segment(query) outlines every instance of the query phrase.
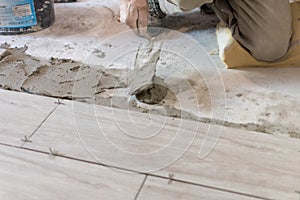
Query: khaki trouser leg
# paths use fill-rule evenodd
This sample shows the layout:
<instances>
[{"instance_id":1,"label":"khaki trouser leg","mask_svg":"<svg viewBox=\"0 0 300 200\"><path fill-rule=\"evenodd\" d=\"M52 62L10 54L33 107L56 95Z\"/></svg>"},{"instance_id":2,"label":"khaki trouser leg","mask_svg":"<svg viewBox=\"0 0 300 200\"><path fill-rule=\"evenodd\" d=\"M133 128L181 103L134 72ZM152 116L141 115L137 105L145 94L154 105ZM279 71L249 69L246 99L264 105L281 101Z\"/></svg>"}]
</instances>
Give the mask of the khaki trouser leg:
<instances>
[{"instance_id":1,"label":"khaki trouser leg","mask_svg":"<svg viewBox=\"0 0 300 200\"><path fill-rule=\"evenodd\" d=\"M288 0L214 0L214 8L220 20L226 23L231 28L233 37L257 59L265 61L274 61L284 56L288 50L292 33L292 22L290 6ZM204 3L211 2L208 0L167 0L183 9L192 9L198 7Z\"/></svg>"},{"instance_id":2,"label":"khaki trouser leg","mask_svg":"<svg viewBox=\"0 0 300 200\"><path fill-rule=\"evenodd\" d=\"M286 54L289 47L292 31L292 21L290 5L288 0L215 0L214 3L215 10L220 19L224 22L231 28L233 36L236 40L250 52L253 56L259 60L268 61L274 61L282 57Z\"/></svg>"}]
</instances>

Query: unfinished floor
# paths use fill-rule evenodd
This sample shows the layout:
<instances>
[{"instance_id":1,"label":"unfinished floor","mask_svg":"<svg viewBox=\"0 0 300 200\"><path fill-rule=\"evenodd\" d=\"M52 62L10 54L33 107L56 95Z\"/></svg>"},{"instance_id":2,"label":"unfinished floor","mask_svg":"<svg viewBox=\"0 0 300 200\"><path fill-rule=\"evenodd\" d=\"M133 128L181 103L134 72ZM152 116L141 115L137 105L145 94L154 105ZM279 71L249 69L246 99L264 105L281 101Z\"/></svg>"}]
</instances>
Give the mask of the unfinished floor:
<instances>
[{"instance_id":1,"label":"unfinished floor","mask_svg":"<svg viewBox=\"0 0 300 200\"><path fill-rule=\"evenodd\" d=\"M19 199L81 199L86 198L99 199L242 199L299 199L300 175L299 171L300 157L300 140L283 136L268 135L263 133L251 132L230 128L224 128L220 137L210 153L202 158L201 153L203 145L215 139L213 135L207 135L207 130L211 128L218 132L220 127L188 120L152 115L77 102L67 101L59 101L54 98L43 97L8 91L0 90L1 101L0 154L1 165L0 170L0 196L2 200Z\"/></svg>"},{"instance_id":2,"label":"unfinished floor","mask_svg":"<svg viewBox=\"0 0 300 200\"><path fill-rule=\"evenodd\" d=\"M298 200L300 196L300 124L299 78L300 68L256 68L237 70L227 70L219 58L215 33L216 17L195 12L184 15L177 14L169 19L173 30L167 34L158 70L159 75L165 78L171 91L163 103L151 106L143 104L128 95L127 74L132 69L137 47L144 40L137 37L124 25L118 22L118 1L85 0L74 3L56 5L57 22L50 28L34 34L14 36L1 36L0 84L2 88L15 91L0 90L0 161L0 200L51 199L263 199Z\"/></svg>"}]
</instances>

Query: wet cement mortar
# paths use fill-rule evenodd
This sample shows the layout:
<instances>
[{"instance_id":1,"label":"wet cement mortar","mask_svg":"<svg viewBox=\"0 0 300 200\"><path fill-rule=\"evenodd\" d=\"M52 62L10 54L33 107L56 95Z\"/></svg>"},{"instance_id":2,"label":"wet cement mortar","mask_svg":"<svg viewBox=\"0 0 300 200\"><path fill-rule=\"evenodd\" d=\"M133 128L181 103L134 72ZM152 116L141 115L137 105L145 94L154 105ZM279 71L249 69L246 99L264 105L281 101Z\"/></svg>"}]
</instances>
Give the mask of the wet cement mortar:
<instances>
[{"instance_id":1,"label":"wet cement mortar","mask_svg":"<svg viewBox=\"0 0 300 200\"><path fill-rule=\"evenodd\" d=\"M300 134L296 127L286 126L281 123L287 113L287 106L291 107L291 109L298 109L298 103L292 100L287 96L283 97L276 94L270 96L270 101L275 101L282 98L288 100L283 102L289 102L289 105L276 106L268 106L266 110L261 112L259 119L259 123L234 123L229 121L200 116L188 110L181 110L177 97L178 93L186 89L177 87L178 90L168 91L164 100L155 105L149 105L141 102L129 95L128 80L128 70L122 69L105 69L101 66L90 66L82 63L67 59L60 59L52 58L48 60L37 59L31 56L26 54L26 47L22 48L11 48L5 44L0 47L7 49L0 55L0 88L4 89L57 98L62 99L67 99L111 107L161 115L198 121L200 122L253 131L268 133L280 132L295 138L300 138ZM211 108L208 89L204 82L193 82L193 80L189 80L190 85L197 91L197 96L199 108L203 112L209 113ZM249 91L249 94L245 93L231 98L240 98L243 102L252 100L253 91ZM178 84L179 80L173 83ZM274 116L279 116L275 119L274 120Z\"/></svg>"}]
</instances>

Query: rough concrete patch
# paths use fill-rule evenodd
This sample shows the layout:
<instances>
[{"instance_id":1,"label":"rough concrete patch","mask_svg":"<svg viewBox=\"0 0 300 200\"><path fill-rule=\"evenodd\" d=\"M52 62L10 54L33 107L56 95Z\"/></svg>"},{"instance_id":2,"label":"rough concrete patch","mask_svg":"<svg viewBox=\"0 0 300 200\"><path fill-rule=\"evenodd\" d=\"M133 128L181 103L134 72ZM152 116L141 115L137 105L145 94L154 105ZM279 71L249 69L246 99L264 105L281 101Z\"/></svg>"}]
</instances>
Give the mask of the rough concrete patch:
<instances>
[{"instance_id":1,"label":"rough concrete patch","mask_svg":"<svg viewBox=\"0 0 300 200\"><path fill-rule=\"evenodd\" d=\"M54 97L72 99L85 102L94 103L99 105L110 106L123 109L127 109L175 117L182 117L188 119L199 120L199 115L190 111L198 111L193 106L199 105L200 109L210 111L209 96L206 85L198 76L196 80L191 80L187 81L182 79L175 79L171 77L166 79L170 90L163 95L165 99L157 105L153 106L149 106L139 102L128 95L128 70L109 68L104 70L102 66L90 67L81 63L67 59L38 60L26 54L24 49L12 49L8 48L7 51L10 52L0 63L3 76L11 75L6 79L1 79L0 81L5 82L5 88L7 88L19 91L24 91L29 93ZM207 98L196 98L194 94L198 94ZM182 107L183 104L192 106L187 108ZM11 70L14 65L16 70ZM20 65L19 59L23 60Z\"/></svg>"},{"instance_id":2,"label":"rough concrete patch","mask_svg":"<svg viewBox=\"0 0 300 200\"><path fill-rule=\"evenodd\" d=\"M121 81L117 76L108 72L102 72L102 66L92 67L67 59L58 59L52 58L50 61L37 59L25 54L26 48L16 49L7 48L0 61L0 84L2 88L20 91L25 91L29 93L49 96L62 98L75 99L94 98L94 95L107 89L118 88L125 87L126 84Z\"/></svg>"},{"instance_id":3,"label":"rough concrete patch","mask_svg":"<svg viewBox=\"0 0 300 200\"><path fill-rule=\"evenodd\" d=\"M251 113L253 108L259 110L257 115L258 121L254 123L249 123L247 128L256 131L265 133L276 134L287 134L293 137L298 138L300 137L299 114L300 110L299 107L300 101L297 101L294 96L293 98L287 95L283 95L275 92L269 93L263 93L256 91L244 91L243 95L237 94L236 97L240 99L242 103L242 105L236 105L242 107L245 105L248 109L239 115Z\"/></svg>"},{"instance_id":4,"label":"rough concrete patch","mask_svg":"<svg viewBox=\"0 0 300 200\"><path fill-rule=\"evenodd\" d=\"M26 91L31 93L64 98L84 98L84 96L74 96L73 91L74 83L79 82L77 83L88 81L93 82L97 85L98 76L102 72L99 70L91 69L87 66L84 66L80 63L69 60L64 60L52 59L49 65L45 66L41 66L37 71L37 72L27 77L22 86L22 89ZM83 74L89 77L89 79L85 80L87 77L80 75ZM78 73L80 69L82 73Z\"/></svg>"},{"instance_id":5,"label":"rough concrete patch","mask_svg":"<svg viewBox=\"0 0 300 200\"><path fill-rule=\"evenodd\" d=\"M26 48L22 48L10 49L8 47L2 55L0 61L0 85L2 88L14 90L18 90L20 91L22 86L24 82L27 78L29 76L38 70L38 68L42 66L43 65L40 61L33 58L25 54Z\"/></svg>"},{"instance_id":6,"label":"rough concrete patch","mask_svg":"<svg viewBox=\"0 0 300 200\"><path fill-rule=\"evenodd\" d=\"M181 79L170 77L165 79L166 84L167 84L169 89L172 90L172 94L175 94L175 97L171 98L166 98L166 102L172 100L174 101L169 103L178 109L184 105L181 104L192 105L190 106L195 106L194 108L190 107L190 109L198 109L202 111L200 112L205 112L210 113L212 109L212 101L211 96L207 85L205 81L205 80L198 76L194 77L190 76L192 77L190 77L186 79ZM176 101L175 99L176 96Z\"/></svg>"},{"instance_id":7,"label":"rough concrete patch","mask_svg":"<svg viewBox=\"0 0 300 200\"><path fill-rule=\"evenodd\" d=\"M121 31L128 30L127 26L124 24L122 24L118 21L119 9L118 3L109 1L105 2L101 1L97 1L92 3L88 2L79 2L75 4L55 4L56 16L56 23L51 27L47 30L43 31L43 36L57 36L61 37L70 36L76 36L83 37L81 36L104 37L110 37L113 33L117 34ZM110 5L111 7L106 6Z\"/></svg>"},{"instance_id":8,"label":"rough concrete patch","mask_svg":"<svg viewBox=\"0 0 300 200\"><path fill-rule=\"evenodd\" d=\"M52 59L51 66L41 68L39 74L34 74L28 77L22 86L23 89L31 93L32 93L71 99L92 99L98 94L114 88L124 88L126 84L121 81L117 76L108 72L103 72L102 69L98 69L93 67L90 67L81 63L70 60Z\"/></svg>"},{"instance_id":9,"label":"rough concrete patch","mask_svg":"<svg viewBox=\"0 0 300 200\"><path fill-rule=\"evenodd\" d=\"M233 109L235 113L230 113L231 119L214 119L210 118L211 106L210 94L204 80L200 77L186 76L182 79L171 76L167 76L164 80L168 88L165 99L156 105L147 105L131 98L128 94L128 71L123 69L108 68L104 70L102 66L95 66L91 67L78 62L66 59L39 60L25 54L26 48L8 48L0 55L0 84L2 88L20 91L24 91L35 94L61 98L73 99L75 100L123 109L128 109L146 113L156 114L193 120L206 123L221 125L242 129L267 133L275 133L286 134L298 138L300 135L300 129L298 125L299 102L293 98L275 93L268 94L253 91L243 92L241 96L236 92L229 100L233 98L241 103L234 105L239 108L239 112ZM254 121L249 118L249 112L253 109L261 111L258 121ZM245 112L240 111L245 107ZM240 119L243 115L246 119Z\"/></svg>"},{"instance_id":10,"label":"rough concrete patch","mask_svg":"<svg viewBox=\"0 0 300 200\"><path fill-rule=\"evenodd\" d=\"M276 105L270 105L266 107L265 111L263 111L260 115L260 120L262 124L266 126L266 131L270 133L286 133L290 135L291 137L300 138L299 116L300 110L299 105L299 101L295 101L294 99L291 99L287 96L284 97L280 95L276 94L272 95L271 96L273 101L279 103Z\"/></svg>"},{"instance_id":11,"label":"rough concrete patch","mask_svg":"<svg viewBox=\"0 0 300 200\"><path fill-rule=\"evenodd\" d=\"M78 7L56 6L56 21L54 25L44 32L44 35L67 36L85 34L92 32L99 31L99 34L105 32L109 25L109 19L113 20L113 16L112 16L111 12L104 7L92 8Z\"/></svg>"}]
</instances>

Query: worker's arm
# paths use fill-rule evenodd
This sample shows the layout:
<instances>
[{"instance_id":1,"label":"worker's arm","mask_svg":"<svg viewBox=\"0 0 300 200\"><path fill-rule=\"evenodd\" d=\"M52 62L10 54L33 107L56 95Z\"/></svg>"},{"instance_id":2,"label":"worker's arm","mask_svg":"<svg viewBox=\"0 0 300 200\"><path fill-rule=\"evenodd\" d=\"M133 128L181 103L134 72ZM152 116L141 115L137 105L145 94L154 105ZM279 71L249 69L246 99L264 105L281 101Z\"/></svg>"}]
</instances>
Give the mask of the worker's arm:
<instances>
[{"instance_id":1,"label":"worker's arm","mask_svg":"<svg viewBox=\"0 0 300 200\"><path fill-rule=\"evenodd\" d=\"M147 30L146 29L148 22L148 13L149 9L148 0L120 0L120 21L127 24L131 28L138 34L141 35L146 35Z\"/></svg>"}]
</instances>

